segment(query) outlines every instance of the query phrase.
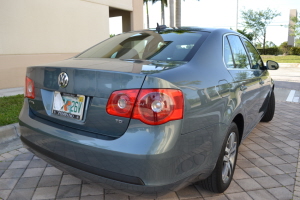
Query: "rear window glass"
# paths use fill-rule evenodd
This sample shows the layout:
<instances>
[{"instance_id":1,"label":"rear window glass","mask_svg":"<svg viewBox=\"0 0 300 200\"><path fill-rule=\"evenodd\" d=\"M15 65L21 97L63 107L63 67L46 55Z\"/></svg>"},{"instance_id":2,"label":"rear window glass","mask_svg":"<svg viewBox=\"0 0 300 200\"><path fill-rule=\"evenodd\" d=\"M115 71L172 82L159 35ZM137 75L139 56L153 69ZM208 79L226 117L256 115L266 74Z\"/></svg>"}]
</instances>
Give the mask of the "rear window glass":
<instances>
[{"instance_id":1,"label":"rear window glass","mask_svg":"<svg viewBox=\"0 0 300 200\"><path fill-rule=\"evenodd\" d=\"M208 32L201 32L186 30L168 30L159 33L152 31L135 32L131 32L119 35L111 38L103 42L98 44L79 55L77 58L101 58L124 59L131 59L154 60L173 61L189 61L193 56L207 36Z\"/></svg>"}]
</instances>

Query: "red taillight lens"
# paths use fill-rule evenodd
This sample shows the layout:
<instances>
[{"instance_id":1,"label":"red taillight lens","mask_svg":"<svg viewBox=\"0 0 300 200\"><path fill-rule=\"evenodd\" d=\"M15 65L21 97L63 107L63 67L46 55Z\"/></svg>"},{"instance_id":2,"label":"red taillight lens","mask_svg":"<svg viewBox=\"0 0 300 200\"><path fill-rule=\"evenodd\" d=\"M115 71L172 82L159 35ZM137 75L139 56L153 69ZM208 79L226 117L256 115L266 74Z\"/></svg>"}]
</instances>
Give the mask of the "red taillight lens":
<instances>
[{"instance_id":1,"label":"red taillight lens","mask_svg":"<svg viewBox=\"0 0 300 200\"><path fill-rule=\"evenodd\" d=\"M35 97L35 90L34 92L35 88L34 85L34 81L31 79L27 77L26 76L25 91L25 97L32 99L36 98Z\"/></svg>"},{"instance_id":2,"label":"red taillight lens","mask_svg":"<svg viewBox=\"0 0 300 200\"><path fill-rule=\"evenodd\" d=\"M107 113L112 115L130 118L134 104L138 94L139 90L140 89L134 89L132 90L122 90L113 92L110 97L107 104L106 109Z\"/></svg>"},{"instance_id":3,"label":"red taillight lens","mask_svg":"<svg viewBox=\"0 0 300 200\"><path fill-rule=\"evenodd\" d=\"M183 118L183 95L180 90L170 89L142 89L140 90L125 90L117 91L113 92L108 101L106 109L109 114L128 118L131 117L134 119L138 119L147 124L153 125L157 125L165 123L172 120L177 120Z\"/></svg>"},{"instance_id":4,"label":"red taillight lens","mask_svg":"<svg viewBox=\"0 0 300 200\"><path fill-rule=\"evenodd\" d=\"M147 124L153 125L157 125L165 123L172 120L183 119L183 96L181 90L169 89L142 89L139 95L136 103L134 108L132 118L134 119L138 119Z\"/></svg>"}]
</instances>

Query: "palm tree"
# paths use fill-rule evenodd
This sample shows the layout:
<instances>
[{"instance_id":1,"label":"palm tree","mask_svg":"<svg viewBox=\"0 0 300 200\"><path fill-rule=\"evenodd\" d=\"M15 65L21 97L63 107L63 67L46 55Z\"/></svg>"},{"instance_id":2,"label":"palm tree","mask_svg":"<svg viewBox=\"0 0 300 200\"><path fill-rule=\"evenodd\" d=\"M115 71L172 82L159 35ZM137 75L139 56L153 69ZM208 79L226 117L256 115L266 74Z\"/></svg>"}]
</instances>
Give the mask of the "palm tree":
<instances>
[{"instance_id":1,"label":"palm tree","mask_svg":"<svg viewBox=\"0 0 300 200\"><path fill-rule=\"evenodd\" d=\"M146 7L147 21L147 27L149 30L149 17L148 4L148 0L143 0L144 5L146 2Z\"/></svg>"},{"instance_id":2,"label":"palm tree","mask_svg":"<svg viewBox=\"0 0 300 200\"><path fill-rule=\"evenodd\" d=\"M181 0L176 0L176 27L181 27ZM199 0L198 0L196 1L201 1Z\"/></svg>"},{"instance_id":3,"label":"palm tree","mask_svg":"<svg viewBox=\"0 0 300 200\"><path fill-rule=\"evenodd\" d=\"M165 24L165 18L164 7L166 6L167 8L168 4L168 0L152 0L152 2L153 4L159 1L161 1L161 16L162 14L161 19L161 24Z\"/></svg>"}]
</instances>

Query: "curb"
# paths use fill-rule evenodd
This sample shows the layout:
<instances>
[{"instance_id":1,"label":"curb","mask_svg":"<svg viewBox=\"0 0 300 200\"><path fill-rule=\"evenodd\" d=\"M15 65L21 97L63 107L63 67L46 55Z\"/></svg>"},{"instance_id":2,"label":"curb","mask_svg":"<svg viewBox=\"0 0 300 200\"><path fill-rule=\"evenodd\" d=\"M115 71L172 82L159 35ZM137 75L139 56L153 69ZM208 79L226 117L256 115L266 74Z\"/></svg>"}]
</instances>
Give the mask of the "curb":
<instances>
[{"instance_id":1,"label":"curb","mask_svg":"<svg viewBox=\"0 0 300 200\"><path fill-rule=\"evenodd\" d=\"M17 95L20 94L24 94L24 87L17 87L19 88L14 88L0 89L0 97L9 96Z\"/></svg>"},{"instance_id":2,"label":"curb","mask_svg":"<svg viewBox=\"0 0 300 200\"><path fill-rule=\"evenodd\" d=\"M17 123L13 124L12 124L0 127L0 144L6 143L11 141L15 139L20 137L20 135L19 124Z\"/></svg>"}]
</instances>

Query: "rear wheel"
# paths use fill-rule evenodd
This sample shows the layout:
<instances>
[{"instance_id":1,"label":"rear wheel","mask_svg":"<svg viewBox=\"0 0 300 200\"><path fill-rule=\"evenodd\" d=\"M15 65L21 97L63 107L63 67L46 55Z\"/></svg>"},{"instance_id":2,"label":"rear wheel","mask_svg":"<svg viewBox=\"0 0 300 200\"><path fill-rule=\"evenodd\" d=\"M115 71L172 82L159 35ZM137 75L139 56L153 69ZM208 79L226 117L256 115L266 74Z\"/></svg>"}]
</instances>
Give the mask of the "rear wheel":
<instances>
[{"instance_id":1,"label":"rear wheel","mask_svg":"<svg viewBox=\"0 0 300 200\"><path fill-rule=\"evenodd\" d=\"M225 191L229 186L233 177L233 175L235 168L238 150L238 139L239 135L237 125L233 122L230 126L224 141L223 144L222 149L220 154L215 168L211 175L206 179L200 182L200 183L203 187L204 188L209 190L213 192L221 193Z\"/></svg>"},{"instance_id":2,"label":"rear wheel","mask_svg":"<svg viewBox=\"0 0 300 200\"><path fill-rule=\"evenodd\" d=\"M272 120L274 115L275 109L275 98L274 91L272 91L268 105L266 112L261 120L261 122L268 122Z\"/></svg>"}]
</instances>

